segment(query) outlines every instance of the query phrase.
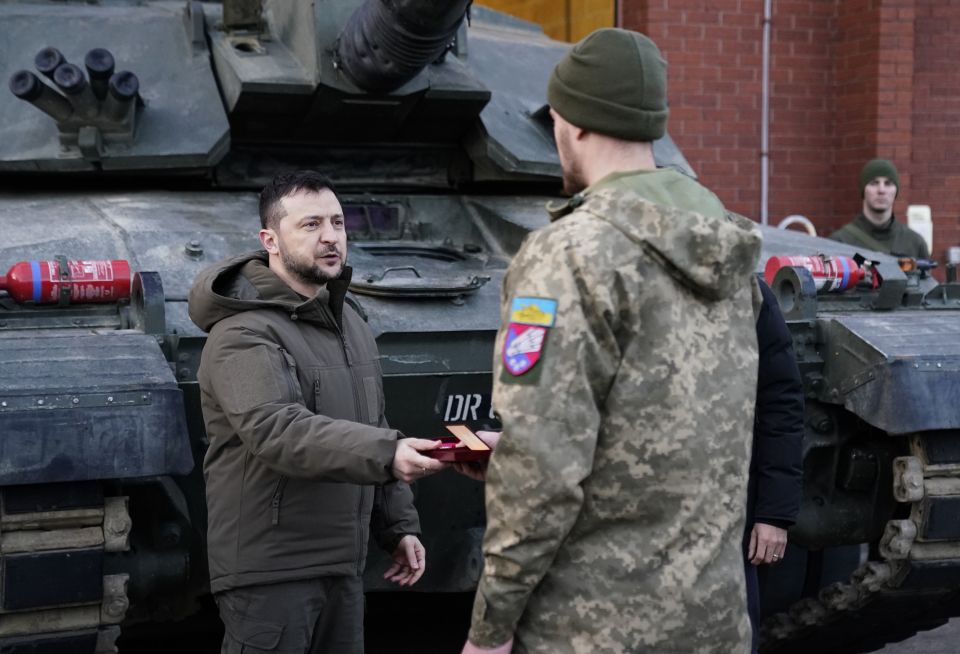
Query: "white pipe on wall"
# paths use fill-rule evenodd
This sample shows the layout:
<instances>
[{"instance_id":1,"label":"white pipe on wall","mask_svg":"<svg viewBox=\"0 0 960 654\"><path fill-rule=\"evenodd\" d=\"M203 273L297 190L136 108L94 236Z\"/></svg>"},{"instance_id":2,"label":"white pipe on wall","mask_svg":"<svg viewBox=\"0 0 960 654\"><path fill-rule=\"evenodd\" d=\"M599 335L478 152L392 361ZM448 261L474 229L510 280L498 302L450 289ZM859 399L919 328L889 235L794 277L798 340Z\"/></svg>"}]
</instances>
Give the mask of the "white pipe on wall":
<instances>
[{"instance_id":1,"label":"white pipe on wall","mask_svg":"<svg viewBox=\"0 0 960 654\"><path fill-rule=\"evenodd\" d=\"M760 216L761 224L767 225L769 221L768 213L769 191L769 130L770 126L769 105L769 88L770 50L772 14L772 0L764 0L763 18L762 59L761 127L760 165L761 163Z\"/></svg>"}]
</instances>

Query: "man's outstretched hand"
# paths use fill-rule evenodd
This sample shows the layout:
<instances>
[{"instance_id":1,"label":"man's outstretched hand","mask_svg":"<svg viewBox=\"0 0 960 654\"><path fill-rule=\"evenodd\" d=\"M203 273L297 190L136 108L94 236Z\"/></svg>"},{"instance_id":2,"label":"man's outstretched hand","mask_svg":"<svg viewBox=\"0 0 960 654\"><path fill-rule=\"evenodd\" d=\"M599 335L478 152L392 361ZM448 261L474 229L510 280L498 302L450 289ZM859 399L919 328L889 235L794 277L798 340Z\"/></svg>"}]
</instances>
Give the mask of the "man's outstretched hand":
<instances>
[{"instance_id":1,"label":"man's outstretched hand","mask_svg":"<svg viewBox=\"0 0 960 654\"><path fill-rule=\"evenodd\" d=\"M447 468L448 464L444 463L423 455L419 452L434 449L440 445L440 441L414 438L398 439L392 467L394 477L408 483Z\"/></svg>"},{"instance_id":2,"label":"man's outstretched hand","mask_svg":"<svg viewBox=\"0 0 960 654\"><path fill-rule=\"evenodd\" d=\"M478 481L485 481L488 463L487 461L475 461L471 462L454 463L454 469L461 474ZM479 431L475 434L494 451L501 437L501 432L483 431Z\"/></svg>"}]
</instances>

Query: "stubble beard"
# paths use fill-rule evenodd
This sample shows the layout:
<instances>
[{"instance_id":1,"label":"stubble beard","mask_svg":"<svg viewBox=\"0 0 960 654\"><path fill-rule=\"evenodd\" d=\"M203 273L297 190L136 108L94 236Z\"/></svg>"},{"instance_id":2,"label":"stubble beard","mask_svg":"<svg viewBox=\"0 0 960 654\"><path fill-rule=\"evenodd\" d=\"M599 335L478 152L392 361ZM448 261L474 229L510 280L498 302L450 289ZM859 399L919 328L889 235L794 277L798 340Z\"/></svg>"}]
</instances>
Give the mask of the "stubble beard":
<instances>
[{"instance_id":1,"label":"stubble beard","mask_svg":"<svg viewBox=\"0 0 960 654\"><path fill-rule=\"evenodd\" d=\"M278 248L281 261L288 272L307 284L325 285L329 281L339 278L342 273L346 258L345 253L340 253L333 244L317 255L317 257L332 253L340 254L340 265L335 274L330 274L313 261L307 262L296 258L287 251L282 242L278 240Z\"/></svg>"},{"instance_id":2,"label":"stubble beard","mask_svg":"<svg viewBox=\"0 0 960 654\"><path fill-rule=\"evenodd\" d=\"M557 147L562 169L562 175L563 189L565 193L572 196L584 190L587 186L583 179L578 160L574 153L572 145L565 131L557 135Z\"/></svg>"}]
</instances>

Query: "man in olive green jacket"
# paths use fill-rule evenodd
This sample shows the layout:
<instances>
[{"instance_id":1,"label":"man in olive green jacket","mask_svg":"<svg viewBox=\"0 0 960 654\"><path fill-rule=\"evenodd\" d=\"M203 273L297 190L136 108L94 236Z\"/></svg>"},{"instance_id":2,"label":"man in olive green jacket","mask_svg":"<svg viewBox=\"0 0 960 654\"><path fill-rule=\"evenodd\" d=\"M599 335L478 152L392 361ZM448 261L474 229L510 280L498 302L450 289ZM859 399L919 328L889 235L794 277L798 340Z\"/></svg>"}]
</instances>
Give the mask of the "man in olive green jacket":
<instances>
[{"instance_id":1,"label":"man in olive green jacket","mask_svg":"<svg viewBox=\"0 0 960 654\"><path fill-rule=\"evenodd\" d=\"M625 653L745 654L750 643L741 551L757 375L752 276L760 251L760 236L749 221L656 204L613 181L620 172L654 169L651 141L663 135L666 118L665 65L654 43L638 33L604 28L578 43L556 68L547 89L566 190L575 197L552 211L553 223L528 237L506 274L494 377L494 404L504 426L486 473L487 530L484 542L485 568L477 591L466 653ZM685 183L678 175L663 175L664 185Z\"/></svg>"},{"instance_id":2,"label":"man in olive green jacket","mask_svg":"<svg viewBox=\"0 0 960 654\"><path fill-rule=\"evenodd\" d=\"M189 309L192 320L209 333L198 375L209 446L204 463L208 512L208 553L211 582L225 627L223 653L247 651L359 653L363 651L363 570L371 520L378 543L394 555L394 565L385 576L405 586L417 582L425 568L425 552L418 538L420 527L407 482L445 466L417 452L435 446L433 441L405 438L387 426L376 344L368 327L344 299L350 279L342 208L328 180L314 172L281 174L264 189L260 201L262 250L214 265L198 277L190 294Z\"/></svg>"},{"instance_id":3,"label":"man in olive green jacket","mask_svg":"<svg viewBox=\"0 0 960 654\"><path fill-rule=\"evenodd\" d=\"M860 175L860 184L862 199L862 212L853 220L831 234L830 239L884 253L919 259L930 259L928 244L921 235L896 219L893 209L900 183L897 169L892 162L882 159L875 159L866 163Z\"/></svg>"}]
</instances>

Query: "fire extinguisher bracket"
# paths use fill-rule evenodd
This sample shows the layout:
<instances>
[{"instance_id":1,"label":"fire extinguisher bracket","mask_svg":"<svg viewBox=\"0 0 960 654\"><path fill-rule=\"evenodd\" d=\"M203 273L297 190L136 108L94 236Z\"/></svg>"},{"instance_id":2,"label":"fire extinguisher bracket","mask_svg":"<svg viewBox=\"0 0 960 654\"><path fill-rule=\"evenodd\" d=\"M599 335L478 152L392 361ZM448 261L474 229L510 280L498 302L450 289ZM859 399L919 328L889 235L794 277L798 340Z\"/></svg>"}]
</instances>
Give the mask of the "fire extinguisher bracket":
<instances>
[{"instance_id":1,"label":"fire extinguisher bracket","mask_svg":"<svg viewBox=\"0 0 960 654\"><path fill-rule=\"evenodd\" d=\"M70 269L65 255L55 255L55 261L57 262L60 282L58 305L62 307L70 304L72 285L69 283L70 279Z\"/></svg>"}]
</instances>

